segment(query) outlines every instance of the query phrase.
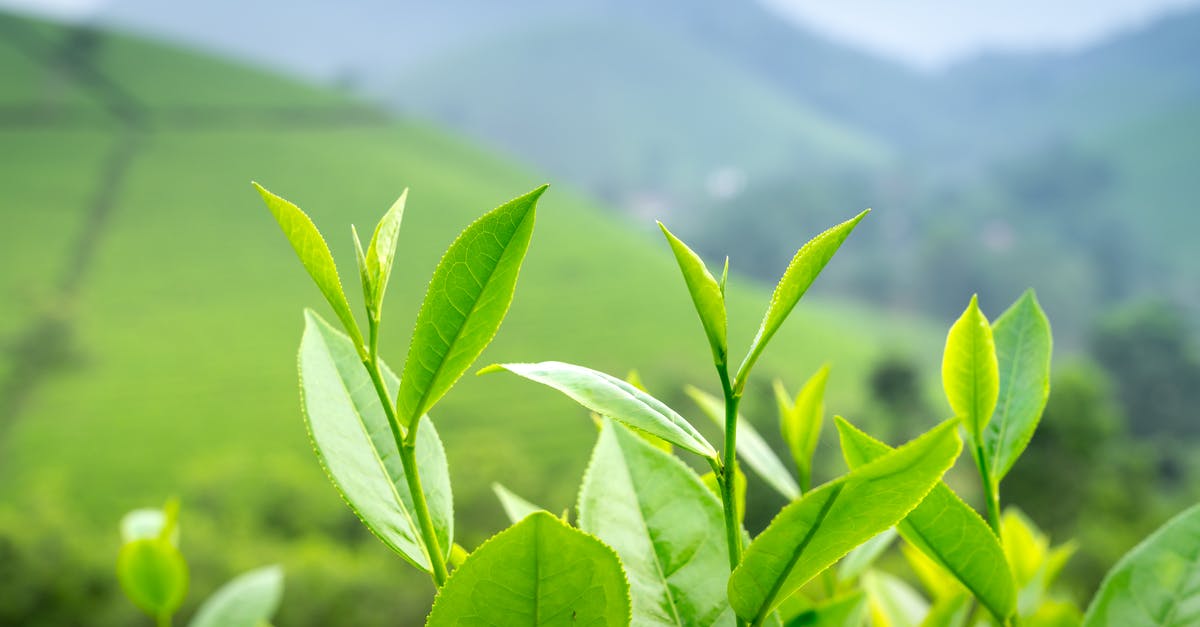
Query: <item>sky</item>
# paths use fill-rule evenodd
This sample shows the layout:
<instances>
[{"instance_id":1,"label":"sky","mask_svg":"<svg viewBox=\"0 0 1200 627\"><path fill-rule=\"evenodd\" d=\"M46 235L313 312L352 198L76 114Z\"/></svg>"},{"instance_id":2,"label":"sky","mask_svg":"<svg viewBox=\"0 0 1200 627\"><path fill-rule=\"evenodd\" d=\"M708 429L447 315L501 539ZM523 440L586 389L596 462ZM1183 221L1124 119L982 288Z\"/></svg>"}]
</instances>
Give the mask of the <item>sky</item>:
<instances>
[{"instance_id":1,"label":"sky","mask_svg":"<svg viewBox=\"0 0 1200 627\"><path fill-rule=\"evenodd\" d=\"M1100 40L1115 32L1135 27L1176 8L1200 5L1199 0L772 0L760 0L783 14L841 41L923 69L937 69L988 51L1025 52L1077 49ZM67 18L82 18L101 9L108 0L0 0L0 4Z\"/></svg>"},{"instance_id":2,"label":"sky","mask_svg":"<svg viewBox=\"0 0 1200 627\"><path fill-rule=\"evenodd\" d=\"M763 0L766 4L843 42L926 69L936 69L987 52L1071 51L1095 43L1116 32L1136 27L1170 11L1200 4L1200 0L791 0Z\"/></svg>"}]
</instances>

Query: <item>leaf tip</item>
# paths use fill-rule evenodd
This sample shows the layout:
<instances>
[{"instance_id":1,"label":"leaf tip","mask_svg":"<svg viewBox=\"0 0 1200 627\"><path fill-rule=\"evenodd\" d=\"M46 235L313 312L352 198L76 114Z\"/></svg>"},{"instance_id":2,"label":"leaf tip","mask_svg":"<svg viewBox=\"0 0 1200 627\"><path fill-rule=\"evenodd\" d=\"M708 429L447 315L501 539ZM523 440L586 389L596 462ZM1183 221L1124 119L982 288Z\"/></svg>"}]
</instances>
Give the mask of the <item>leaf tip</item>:
<instances>
[{"instance_id":1,"label":"leaf tip","mask_svg":"<svg viewBox=\"0 0 1200 627\"><path fill-rule=\"evenodd\" d=\"M497 372L503 371L507 369L505 364L495 363L497 364L491 364L480 369L476 372L476 376L480 376Z\"/></svg>"}]
</instances>

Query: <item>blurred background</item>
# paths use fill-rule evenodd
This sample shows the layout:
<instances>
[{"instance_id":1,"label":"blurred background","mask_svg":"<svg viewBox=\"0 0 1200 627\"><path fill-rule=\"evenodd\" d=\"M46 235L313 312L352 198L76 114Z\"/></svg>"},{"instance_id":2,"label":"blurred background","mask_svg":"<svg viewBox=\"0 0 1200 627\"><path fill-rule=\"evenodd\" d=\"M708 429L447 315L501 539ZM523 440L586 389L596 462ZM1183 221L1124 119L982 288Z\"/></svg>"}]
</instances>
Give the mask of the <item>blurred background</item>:
<instances>
[{"instance_id":1,"label":"blurred background","mask_svg":"<svg viewBox=\"0 0 1200 627\"><path fill-rule=\"evenodd\" d=\"M1055 374L1049 406L1033 445L1002 487L1005 500L1026 510L1058 543L1074 536L1082 547L1066 571L1064 590L1083 602L1109 566L1139 538L1200 496L1200 64L1200 2L1176 0L945 1L489 0L298 2L259 0L0 0L0 625L141 625L112 578L120 514L178 495L183 503L183 549L194 569L187 611L233 573L267 562L284 563L288 579L279 625L419 625L433 591L428 582L366 533L323 476L304 435L294 370L303 308L321 302L248 181L257 180L306 209L327 235L346 276L354 268L349 223L368 229L406 186L411 189L386 316L383 355L400 363L425 284L444 247L474 216L545 181L551 182L510 318L480 362L560 359L621 374L636 368L652 392L707 427L681 390L686 382L717 390L701 328L653 220L661 219L716 266L730 256L731 346L747 345L775 279L804 240L869 206L874 208L767 351L744 408L763 433L777 433L769 382L778 377L794 390L824 362L833 366L827 407L898 443L949 414L937 374L945 330L973 293L993 320L1027 287L1035 288L1055 330ZM464 379L435 412L454 474L459 542L471 548L505 525L489 486L496 479L552 511L570 507L595 434L588 416L552 392L498 376ZM752 478L748 525L759 530L783 502ZM820 480L845 471L828 428L819 452ZM969 460L950 479L968 497L975 491Z\"/></svg>"}]
</instances>

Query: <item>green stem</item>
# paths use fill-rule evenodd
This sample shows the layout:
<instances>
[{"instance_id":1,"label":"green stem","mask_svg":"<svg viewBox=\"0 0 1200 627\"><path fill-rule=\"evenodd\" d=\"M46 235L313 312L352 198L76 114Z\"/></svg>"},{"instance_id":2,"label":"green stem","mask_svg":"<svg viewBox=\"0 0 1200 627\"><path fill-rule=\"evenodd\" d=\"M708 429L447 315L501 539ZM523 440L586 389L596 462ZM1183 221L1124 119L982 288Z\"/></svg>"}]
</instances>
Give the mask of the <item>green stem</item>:
<instances>
[{"instance_id":1,"label":"green stem","mask_svg":"<svg viewBox=\"0 0 1200 627\"><path fill-rule=\"evenodd\" d=\"M725 365L719 364L717 368L721 381L725 407L725 428L723 450L723 459L720 485L731 570L736 569L741 560L742 548L741 526L737 516L735 490L737 470L736 441L737 410L740 396L734 394Z\"/></svg>"},{"instance_id":2,"label":"green stem","mask_svg":"<svg viewBox=\"0 0 1200 627\"><path fill-rule=\"evenodd\" d=\"M440 546L420 480L415 451L415 443L406 442L400 449L402 462L405 469L407 482L413 499L414 509L420 525L427 552L432 568L435 585L439 588L444 585L448 577L448 572L445 560L445 555ZM414 423L411 432L416 433L418 424Z\"/></svg>"},{"instance_id":3,"label":"green stem","mask_svg":"<svg viewBox=\"0 0 1200 627\"><path fill-rule=\"evenodd\" d=\"M432 569L432 577L436 587L440 588L445 582L448 576L445 557L435 533L432 519L421 483L415 455L416 436L419 420L413 422L406 436L402 431L391 396L385 385L377 359L368 359L363 362L368 371L385 412L394 439L404 467L407 483L411 494L423 541Z\"/></svg>"},{"instance_id":4,"label":"green stem","mask_svg":"<svg viewBox=\"0 0 1200 627\"><path fill-rule=\"evenodd\" d=\"M1001 534L999 513L1000 507L999 502L998 485L992 480L983 448L982 443L976 442L973 452L977 467L979 471L985 495L985 505L987 522L997 537Z\"/></svg>"}]
</instances>

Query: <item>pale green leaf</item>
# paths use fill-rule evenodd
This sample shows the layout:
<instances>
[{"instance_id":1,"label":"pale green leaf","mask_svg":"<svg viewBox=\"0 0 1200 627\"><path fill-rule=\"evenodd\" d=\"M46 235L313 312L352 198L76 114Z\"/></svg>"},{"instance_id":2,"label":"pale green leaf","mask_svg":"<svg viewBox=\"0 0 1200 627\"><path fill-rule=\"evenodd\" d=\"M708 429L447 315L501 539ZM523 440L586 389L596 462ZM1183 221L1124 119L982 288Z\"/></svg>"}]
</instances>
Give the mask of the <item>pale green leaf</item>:
<instances>
[{"instance_id":1,"label":"pale green leaf","mask_svg":"<svg viewBox=\"0 0 1200 627\"><path fill-rule=\"evenodd\" d=\"M991 327L978 306L977 297L973 296L967 308L962 315L952 326L948 334L942 365L943 386L950 405L956 416L962 418L973 445L982 442L981 437L996 406L999 392L999 379L997 358Z\"/></svg>"},{"instance_id":2,"label":"pale green leaf","mask_svg":"<svg viewBox=\"0 0 1200 627\"><path fill-rule=\"evenodd\" d=\"M526 500L513 492L498 482L493 482L492 488L511 523L515 524L534 512L543 511L547 510Z\"/></svg>"},{"instance_id":3,"label":"pale green leaf","mask_svg":"<svg viewBox=\"0 0 1200 627\"><path fill-rule=\"evenodd\" d=\"M724 275L721 284L713 277L700 257L659 222L659 226L670 245L681 271L713 353L714 363L724 365L727 361L727 323L723 289Z\"/></svg>"},{"instance_id":4,"label":"pale green leaf","mask_svg":"<svg viewBox=\"0 0 1200 627\"><path fill-rule=\"evenodd\" d=\"M283 570L277 566L268 566L245 573L225 584L206 600L190 623L190 627L255 627L269 621L278 609L283 592Z\"/></svg>"},{"instance_id":5,"label":"pale green leaf","mask_svg":"<svg viewBox=\"0 0 1200 627\"><path fill-rule=\"evenodd\" d=\"M382 304L393 266L397 243L408 191L406 188L376 226L365 257L365 266L372 282L368 307L377 321L381 317Z\"/></svg>"},{"instance_id":6,"label":"pale green leaf","mask_svg":"<svg viewBox=\"0 0 1200 627\"><path fill-rule=\"evenodd\" d=\"M921 627L965 627L970 616L972 596L964 590L959 593L936 600L921 623Z\"/></svg>"},{"instance_id":7,"label":"pale green leaf","mask_svg":"<svg viewBox=\"0 0 1200 627\"><path fill-rule=\"evenodd\" d=\"M783 509L763 532L748 547L739 566L729 581L730 604L743 619L759 624L785 598L857 546L897 523L920 503L958 456L962 445L957 432L957 420L948 420L907 444L812 491Z\"/></svg>"},{"instance_id":8,"label":"pale green leaf","mask_svg":"<svg viewBox=\"0 0 1200 627\"><path fill-rule=\"evenodd\" d=\"M825 231L806 243L794 256L775 289L763 320L747 354L738 370L736 378L738 390L744 385L750 371L770 340L799 301L857 224L869 213L868 209L849 220Z\"/></svg>"},{"instance_id":9,"label":"pale green leaf","mask_svg":"<svg viewBox=\"0 0 1200 627\"><path fill-rule=\"evenodd\" d=\"M482 372L504 369L530 380L558 390L589 410L647 432L684 449L707 458L717 459L717 452L692 425L665 404L627 382L607 374L576 365L552 362L499 364L485 368Z\"/></svg>"},{"instance_id":10,"label":"pale green leaf","mask_svg":"<svg viewBox=\"0 0 1200 627\"><path fill-rule=\"evenodd\" d=\"M362 336L344 292L333 257L326 242L309 216L292 203L270 192L257 183L253 183L277 221L305 268L357 346L362 344Z\"/></svg>"},{"instance_id":11,"label":"pale green leaf","mask_svg":"<svg viewBox=\"0 0 1200 627\"><path fill-rule=\"evenodd\" d=\"M1200 504L1176 516L1127 553L1107 574L1086 613L1083 623L1085 627L1120 625L1124 627L1182 627L1200 625Z\"/></svg>"},{"instance_id":12,"label":"pale green leaf","mask_svg":"<svg viewBox=\"0 0 1200 627\"><path fill-rule=\"evenodd\" d=\"M838 565L837 578L839 582L851 582L860 576L891 546L897 535L895 528L889 528L854 549L841 560Z\"/></svg>"},{"instance_id":13,"label":"pale green leaf","mask_svg":"<svg viewBox=\"0 0 1200 627\"><path fill-rule=\"evenodd\" d=\"M1013 576L1006 566L1005 555L995 535L983 520L946 485L940 481L924 499L897 527L901 535L937 563L948 570L994 614L1003 620L1015 611L1017 596ZM886 456L894 449L872 438L838 416L835 420L847 464L854 469Z\"/></svg>"},{"instance_id":14,"label":"pale green leaf","mask_svg":"<svg viewBox=\"0 0 1200 627\"><path fill-rule=\"evenodd\" d=\"M618 553L628 576L636 625L734 625L734 618L724 593L729 571L721 505L690 468L676 457L655 448L611 419L602 429L579 494L579 528L595 535Z\"/></svg>"},{"instance_id":15,"label":"pale green leaf","mask_svg":"<svg viewBox=\"0 0 1200 627\"><path fill-rule=\"evenodd\" d=\"M867 594L870 610L872 627L919 627L930 609L927 601L901 579L880 571L871 571L863 575L863 587Z\"/></svg>"},{"instance_id":16,"label":"pale green leaf","mask_svg":"<svg viewBox=\"0 0 1200 627\"><path fill-rule=\"evenodd\" d=\"M999 395L995 413L986 430L985 447L989 460L989 471L996 485L1008 473L1033 436L1049 396L1052 342L1050 326L1031 289L995 321L993 332L999 371Z\"/></svg>"},{"instance_id":17,"label":"pale green leaf","mask_svg":"<svg viewBox=\"0 0 1200 627\"><path fill-rule=\"evenodd\" d=\"M579 626L599 627L630 624L629 588L616 553L596 538L574 529L547 512L536 512L491 539L475 550L451 576L439 593L427 622L429 627L452 627L465 625L526 626Z\"/></svg>"},{"instance_id":18,"label":"pale green leaf","mask_svg":"<svg viewBox=\"0 0 1200 627\"><path fill-rule=\"evenodd\" d=\"M122 542L131 542L135 540L156 538L160 536L167 522L167 517L163 510L155 508L144 508L128 512L122 519L120 523ZM178 546L178 530L177 527L169 539L172 544Z\"/></svg>"},{"instance_id":19,"label":"pale green leaf","mask_svg":"<svg viewBox=\"0 0 1200 627\"><path fill-rule=\"evenodd\" d=\"M398 399L398 416L407 429L428 411L464 373L494 337L512 301L520 268L530 243L538 200L547 187L542 186L491 211L472 223L450 246L434 272L418 315L402 377Z\"/></svg>"},{"instance_id":20,"label":"pale green leaf","mask_svg":"<svg viewBox=\"0 0 1200 627\"><path fill-rule=\"evenodd\" d=\"M736 428L736 447L739 457L761 478L789 501L799 497L802 492L789 472L770 447L744 417L739 416ZM685 391L709 418L719 427L725 429L725 407L722 401L693 386L686 386Z\"/></svg>"},{"instance_id":21,"label":"pale green leaf","mask_svg":"<svg viewBox=\"0 0 1200 627\"><path fill-rule=\"evenodd\" d=\"M322 465L347 504L372 532L391 548L418 567L430 571L430 562L415 518L412 498L396 441L396 427L389 423L379 396L348 338L331 327L311 311L307 311L299 359L304 412L313 446ZM415 443L417 465L440 549L449 553L453 540L453 508L449 474L443 447L431 420L423 416ZM389 394L397 388L396 377L384 364L380 365Z\"/></svg>"},{"instance_id":22,"label":"pale green leaf","mask_svg":"<svg viewBox=\"0 0 1200 627\"><path fill-rule=\"evenodd\" d=\"M866 619L868 606L866 596L862 590L854 590L844 594L825 600L801 613L785 623L789 627L860 627Z\"/></svg>"},{"instance_id":23,"label":"pale green leaf","mask_svg":"<svg viewBox=\"0 0 1200 627\"><path fill-rule=\"evenodd\" d=\"M813 459L819 440L825 411L824 394L829 373L829 365L824 365L804 384L794 401L790 397L786 389L780 381L775 381L774 390L780 416L781 434L791 453L799 473L801 489L806 491L811 485Z\"/></svg>"}]
</instances>

